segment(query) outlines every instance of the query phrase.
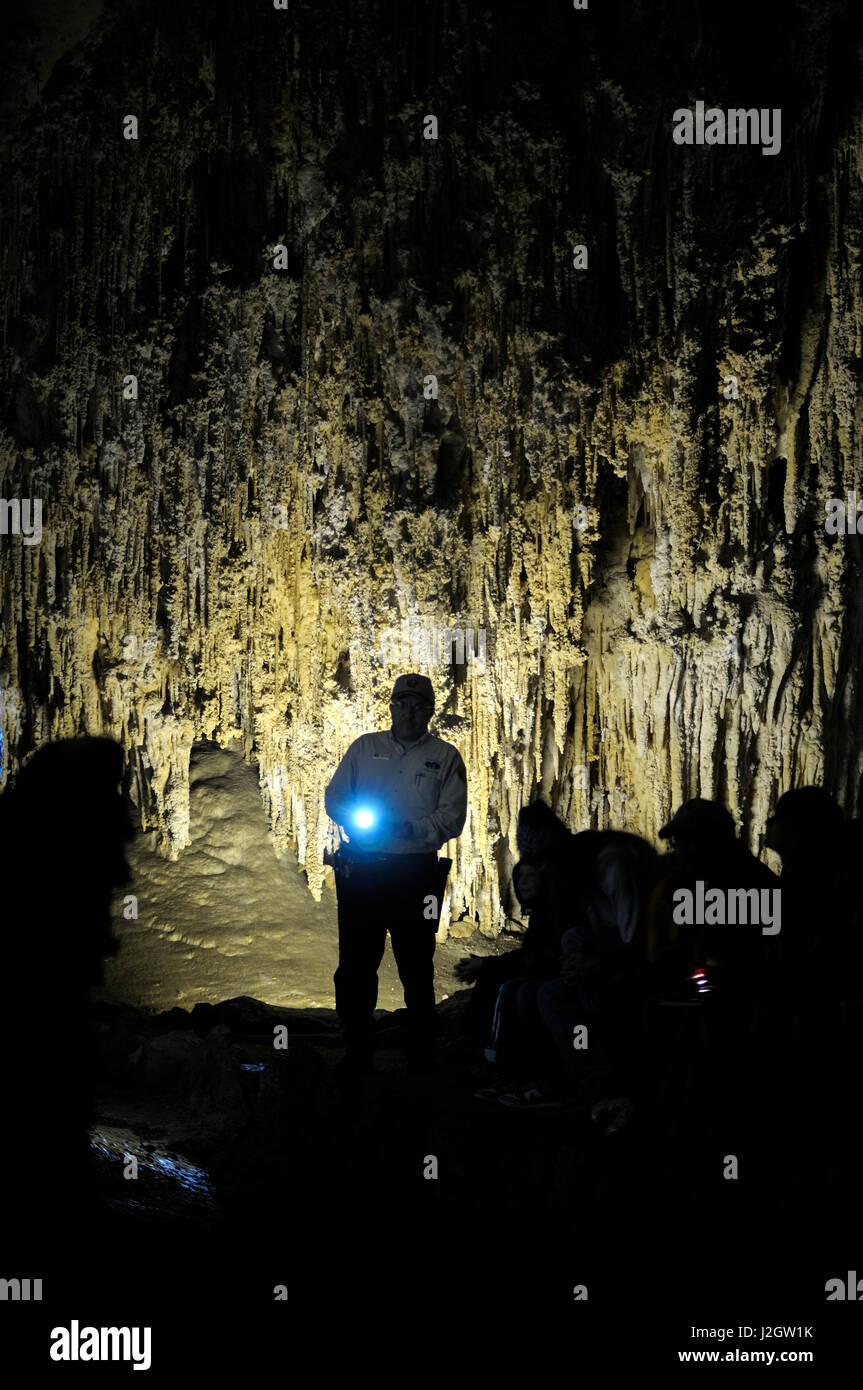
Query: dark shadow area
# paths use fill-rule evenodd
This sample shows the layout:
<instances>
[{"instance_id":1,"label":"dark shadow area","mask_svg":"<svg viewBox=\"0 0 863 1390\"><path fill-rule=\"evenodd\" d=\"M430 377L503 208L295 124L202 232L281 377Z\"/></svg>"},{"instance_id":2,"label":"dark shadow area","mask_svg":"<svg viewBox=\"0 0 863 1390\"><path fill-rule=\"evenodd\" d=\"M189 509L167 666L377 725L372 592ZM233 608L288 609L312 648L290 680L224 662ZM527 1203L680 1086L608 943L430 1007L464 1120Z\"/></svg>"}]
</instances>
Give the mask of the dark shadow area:
<instances>
[{"instance_id":1,"label":"dark shadow area","mask_svg":"<svg viewBox=\"0 0 863 1390\"><path fill-rule=\"evenodd\" d=\"M118 793L122 751L106 740L79 740L42 749L0 803L5 880L11 885L5 946L12 969L4 1014L4 1253L6 1272L71 1287L105 1321L121 1294L156 1326L180 1338L196 1319L255 1317L256 1336L277 1345L285 1326L264 1316L284 1285L293 1319L320 1318L322 1301L372 1317L385 1287L388 1309L415 1314L441 1294L479 1317L515 1305L523 1316L572 1317L579 1285L590 1290L592 1339L631 1290L628 1325L648 1338L689 1307L719 1306L806 1322L824 1301L824 1279L844 1271L860 1221L847 1210L858 1185L856 1100L861 1036L859 914L846 867L860 831L819 788L800 789L780 798L767 834L787 863L780 880L739 844L731 816L714 802L687 802L662 831L674 848L666 856L624 831L570 833L542 802L521 812L514 889L531 923L516 950L478 967L505 988L462 990L435 1007L436 1065L420 1076L405 1067L406 1011L376 1012L374 1072L345 1080L340 1022L331 1010L285 1010L246 997L162 1013L87 1001L111 943L107 916L108 888L124 879L127 827ZM512 981L534 981L539 1011L505 1023L510 1055L527 1057L549 984L598 1041L568 1071L564 1104L532 1115L477 1093L477 1045L489 1029L500 1043L500 1001ZM787 876L795 894L787 906L788 941L673 928L666 907L680 887L773 889ZM177 1365L201 1361L187 1335ZM736 1180L726 1180L730 1155L740 1164ZM831 929L812 925L822 905Z\"/></svg>"}]
</instances>

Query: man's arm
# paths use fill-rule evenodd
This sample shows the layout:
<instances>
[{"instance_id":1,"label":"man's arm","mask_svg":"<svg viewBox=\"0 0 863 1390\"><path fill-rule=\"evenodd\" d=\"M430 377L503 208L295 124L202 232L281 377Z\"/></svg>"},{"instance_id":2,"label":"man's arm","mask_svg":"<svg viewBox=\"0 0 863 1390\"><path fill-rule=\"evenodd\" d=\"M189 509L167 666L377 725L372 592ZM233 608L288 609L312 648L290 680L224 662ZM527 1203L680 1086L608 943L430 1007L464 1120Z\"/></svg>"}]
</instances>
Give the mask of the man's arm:
<instances>
[{"instance_id":1,"label":"man's arm","mask_svg":"<svg viewBox=\"0 0 863 1390\"><path fill-rule=\"evenodd\" d=\"M465 765L460 755L456 751L443 780L437 809L430 815L412 820L413 834L411 838L420 849L436 851L450 839L455 839L461 832L465 824L467 812L467 786Z\"/></svg>"},{"instance_id":2,"label":"man's arm","mask_svg":"<svg viewBox=\"0 0 863 1390\"><path fill-rule=\"evenodd\" d=\"M351 841L356 840L359 846L367 850L378 848L390 837L410 838L411 824L405 821L395 822L391 813L384 808L377 808L374 823L361 831L358 836L354 815L357 809L357 795L362 792L363 780L361 769L364 761L363 742L369 736L361 735L348 749L325 791L325 807L329 818L348 831Z\"/></svg>"},{"instance_id":3,"label":"man's arm","mask_svg":"<svg viewBox=\"0 0 863 1390\"><path fill-rule=\"evenodd\" d=\"M349 823L349 816L353 798L356 790L356 764L355 751L359 740L355 740L345 753L325 791L325 808L328 815L337 825L347 827Z\"/></svg>"}]
</instances>

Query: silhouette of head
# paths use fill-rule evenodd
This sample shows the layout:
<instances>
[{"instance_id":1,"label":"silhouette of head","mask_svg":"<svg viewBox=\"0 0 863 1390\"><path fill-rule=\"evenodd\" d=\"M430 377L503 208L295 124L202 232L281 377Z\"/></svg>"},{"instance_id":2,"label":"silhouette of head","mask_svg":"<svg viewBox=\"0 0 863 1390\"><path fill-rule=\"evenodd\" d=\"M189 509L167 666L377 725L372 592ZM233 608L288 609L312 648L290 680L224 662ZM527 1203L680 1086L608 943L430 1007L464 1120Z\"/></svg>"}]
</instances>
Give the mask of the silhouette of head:
<instances>
[{"instance_id":1,"label":"silhouette of head","mask_svg":"<svg viewBox=\"0 0 863 1390\"><path fill-rule=\"evenodd\" d=\"M821 787L808 786L786 792L780 797L773 815L767 820L765 843L785 860L800 854L811 855L814 847L828 848L832 846L839 848L843 841L844 814L834 798Z\"/></svg>"},{"instance_id":2,"label":"silhouette of head","mask_svg":"<svg viewBox=\"0 0 863 1390\"><path fill-rule=\"evenodd\" d=\"M20 864L26 889L19 891L16 911L60 960L68 952L83 977L97 975L100 958L116 949L110 933L109 908L111 889L130 880L124 846L133 834L120 786L123 770L123 748L108 738L83 737L44 745L34 753L18 774L14 789L3 797L5 832Z\"/></svg>"},{"instance_id":3,"label":"silhouette of head","mask_svg":"<svg viewBox=\"0 0 863 1390\"><path fill-rule=\"evenodd\" d=\"M735 822L730 812L717 802L701 798L692 798L680 807L670 821L659 830L659 838L671 841L675 849L687 857L719 852L734 845L736 838Z\"/></svg>"},{"instance_id":4,"label":"silhouette of head","mask_svg":"<svg viewBox=\"0 0 863 1390\"><path fill-rule=\"evenodd\" d=\"M40 834L50 847L50 852L70 861L97 864L103 877L115 870L118 876L114 882L124 882L126 873L123 845L133 834L120 789L124 759L122 747L109 738L81 737L47 744L38 749L19 772L14 789L16 815L29 825L40 827Z\"/></svg>"},{"instance_id":5,"label":"silhouette of head","mask_svg":"<svg viewBox=\"0 0 863 1390\"><path fill-rule=\"evenodd\" d=\"M537 862L549 859L568 851L572 846L574 838L546 803L539 799L519 811L516 835L517 850L522 860L529 859Z\"/></svg>"}]
</instances>

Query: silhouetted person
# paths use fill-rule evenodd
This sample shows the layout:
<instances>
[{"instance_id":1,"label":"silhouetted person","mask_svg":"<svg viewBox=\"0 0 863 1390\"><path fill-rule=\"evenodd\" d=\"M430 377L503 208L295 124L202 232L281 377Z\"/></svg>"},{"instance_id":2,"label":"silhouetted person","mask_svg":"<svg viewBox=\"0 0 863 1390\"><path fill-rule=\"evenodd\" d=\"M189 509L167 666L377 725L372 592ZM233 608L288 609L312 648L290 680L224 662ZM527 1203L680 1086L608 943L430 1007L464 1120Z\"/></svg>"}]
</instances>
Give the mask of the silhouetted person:
<instances>
[{"instance_id":1,"label":"silhouetted person","mask_svg":"<svg viewBox=\"0 0 863 1390\"><path fill-rule=\"evenodd\" d=\"M811 786L788 791L779 798L773 815L767 821L765 843L782 859L783 927L781 943L788 989L792 990L797 1006L805 1006L807 999L841 997L849 964L853 970L858 938L854 930L856 906L853 877L854 867L849 855L850 830L835 799L822 788ZM848 979L851 989L857 983Z\"/></svg>"},{"instance_id":2,"label":"silhouetted person","mask_svg":"<svg viewBox=\"0 0 863 1390\"><path fill-rule=\"evenodd\" d=\"M847 867L847 878L858 875L859 867L863 862L863 819L848 819L845 824L845 863ZM851 901L851 926L854 939L853 953L858 965L857 977L858 981L857 992L859 997L861 984L859 977L860 950L863 939L863 895L854 883L849 894Z\"/></svg>"},{"instance_id":3,"label":"silhouetted person","mask_svg":"<svg viewBox=\"0 0 863 1390\"><path fill-rule=\"evenodd\" d=\"M630 1016L629 998L636 993L644 968L644 919L654 875L655 853L647 843L630 833L610 830L570 834L555 865L555 929L556 967L543 979L507 982L500 990L493 1037L496 1063L510 1073L534 1066L535 1082L508 1094L504 1082L478 1093L482 1099L491 1099L496 1088L504 1105L538 1109L560 1104L584 1069L584 1059L573 1057L573 1027L594 1019L598 1008L607 1026L606 1042L614 1032L623 1046L618 1020Z\"/></svg>"},{"instance_id":4,"label":"silhouetted person","mask_svg":"<svg viewBox=\"0 0 863 1390\"><path fill-rule=\"evenodd\" d=\"M529 923L519 947L500 956L484 958L476 955L464 956L456 966L456 976L464 984L475 982L465 1020L467 1031L480 1044L489 1044L500 988L506 981L542 981L556 974L561 960L560 938L571 924L571 895L568 874L568 858L573 836L545 803L539 800L520 810L516 832L516 842L519 855L512 877L514 892L522 910L529 915Z\"/></svg>"},{"instance_id":5,"label":"silhouetted person","mask_svg":"<svg viewBox=\"0 0 863 1390\"><path fill-rule=\"evenodd\" d=\"M66 1214L83 1220L92 1197L87 1129L93 1117L94 1038L90 1018L90 991L100 981L102 960L116 949L110 926L110 893L130 877L123 849L132 832L119 786L123 770L123 748L106 738L81 738L42 746L19 772L15 786L0 799L0 842L4 884L3 941L7 985L3 1012L3 1087L6 1135L3 1147L3 1199L20 1231L56 1231Z\"/></svg>"},{"instance_id":6,"label":"silhouetted person","mask_svg":"<svg viewBox=\"0 0 863 1390\"><path fill-rule=\"evenodd\" d=\"M466 770L455 747L427 733L434 706L434 692L429 678L411 673L397 678L391 700L392 727L389 731L363 735L350 745L325 792L326 813L348 834L349 843L340 847L335 865L338 902L339 964L334 977L337 1010L343 1025L346 1053L342 1070L358 1075L372 1070L378 970L389 930L407 1009L407 1050L411 1070L425 1070L434 1052L434 952L448 861L436 858L441 846L461 834L467 811Z\"/></svg>"},{"instance_id":7,"label":"silhouetted person","mask_svg":"<svg viewBox=\"0 0 863 1390\"><path fill-rule=\"evenodd\" d=\"M785 916L779 879L737 837L734 819L725 806L701 797L685 802L658 834L674 848L660 860L662 877L658 892L676 922L677 940L670 954L681 966L678 986L690 987L683 1000L707 1009L697 1020L678 1019L680 1054L671 1055L672 1076L690 1065L687 1053L696 1056L699 1085L688 1112L687 1128L706 1145L732 1127L748 1134L753 1145L765 1110L766 1056L777 1041L781 1002L778 969Z\"/></svg>"},{"instance_id":8,"label":"silhouetted person","mask_svg":"<svg viewBox=\"0 0 863 1390\"><path fill-rule=\"evenodd\" d=\"M763 935L760 917L761 890L771 893L781 887L777 876L750 852L737 837L734 819L728 810L713 800L694 798L684 803L659 831L660 838L671 842L674 851L661 862L666 897L673 902L674 891L685 888L695 896L698 882L704 883L704 895L716 888L727 894L729 890L756 890L759 895L759 922L713 925L703 922L681 927L679 940L691 947L691 964L706 968L708 980L719 981L727 998L732 995L753 999L765 986L766 974L777 959L779 949L775 937ZM783 893L779 936L785 932L784 897Z\"/></svg>"},{"instance_id":9,"label":"silhouetted person","mask_svg":"<svg viewBox=\"0 0 863 1390\"><path fill-rule=\"evenodd\" d=\"M536 998L538 1016L554 1046L557 1075L565 1078L562 1088L552 1074L547 1080L501 1100L503 1104L520 1108L542 1108L574 1094L591 1075L606 1075L611 1066L634 1066L637 1058L641 1010L647 970L646 937L647 911L656 874L656 853L643 838L623 831L583 831L574 836L569 866L573 924L562 938L563 961L558 975L542 984ZM588 1048L575 1048L575 1028L587 1027Z\"/></svg>"}]
</instances>

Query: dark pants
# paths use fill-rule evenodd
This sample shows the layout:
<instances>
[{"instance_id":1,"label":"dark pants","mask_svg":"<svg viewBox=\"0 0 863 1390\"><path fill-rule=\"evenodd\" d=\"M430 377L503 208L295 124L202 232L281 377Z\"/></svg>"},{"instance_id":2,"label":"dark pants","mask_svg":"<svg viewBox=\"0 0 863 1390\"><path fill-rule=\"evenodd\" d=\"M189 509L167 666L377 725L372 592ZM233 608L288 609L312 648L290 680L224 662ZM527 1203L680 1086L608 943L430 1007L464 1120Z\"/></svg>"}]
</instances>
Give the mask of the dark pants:
<instances>
[{"instance_id":1,"label":"dark pants","mask_svg":"<svg viewBox=\"0 0 863 1390\"><path fill-rule=\"evenodd\" d=\"M481 1045L487 1044L492 1029L499 989L505 981L516 978L524 978L524 968L523 953L521 949L516 949L497 957L484 958L482 968L472 988L465 1013L464 1028L471 1038Z\"/></svg>"},{"instance_id":2,"label":"dark pants","mask_svg":"<svg viewBox=\"0 0 863 1390\"><path fill-rule=\"evenodd\" d=\"M504 982L499 989L493 1019L490 1045L486 1050L486 1057L507 1073L532 1076L559 1069L559 1059L538 1011L538 998L545 985L541 980L517 977Z\"/></svg>"},{"instance_id":3,"label":"dark pants","mask_svg":"<svg viewBox=\"0 0 863 1390\"><path fill-rule=\"evenodd\" d=\"M634 962L629 963L630 974L622 969L626 949L612 938L604 957L605 964L595 985L601 989L600 998L592 1000L559 977L546 981L536 994L536 1009L556 1046L559 1057L570 1076L578 1078L598 1065L614 1065L628 1074L636 1064L642 1047L640 1028L643 1011L642 985ZM565 933L561 944L566 956L591 946L580 926ZM587 1027L587 1047L574 1048L574 1029L578 1024Z\"/></svg>"},{"instance_id":4,"label":"dark pants","mask_svg":"<svg viewBox=\"0 0 863 1390\"><path fill-rule=\"evenodd\" d=\"M434 1033L434 954L442 894L437 856L423 855L384 856L366 863L352 863L348 874L337 873L339 964L334 976L337 1013L342 1023L347 1052L369 1058L374 1048L374 1015L378 991L378 972L389 930L407 1012L407 1050L410 1055L421 1055L431 1050ZM435 897L435 916L427 916L429 897Z\"/></svg>"},{"instance_id":5,"label":"dark pants","mask_svg":"<svg viewBox=\"0 0 863 1390\"><path fill-rule=\"evenodd\" d=\"M555 978L542 984L536 998L536 1005L539 1015L557 1046L559 1060L571 1076L579 1079L596 1059L597 1049L595 1043L597 1029L594 1015L578 992L567 986L561 978ZM588 1028L587 1047L593 1046L593 1053L581 1048L573 1048L575 1025L584 1025Z\"/></svg>"}]
</instances>

